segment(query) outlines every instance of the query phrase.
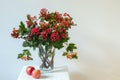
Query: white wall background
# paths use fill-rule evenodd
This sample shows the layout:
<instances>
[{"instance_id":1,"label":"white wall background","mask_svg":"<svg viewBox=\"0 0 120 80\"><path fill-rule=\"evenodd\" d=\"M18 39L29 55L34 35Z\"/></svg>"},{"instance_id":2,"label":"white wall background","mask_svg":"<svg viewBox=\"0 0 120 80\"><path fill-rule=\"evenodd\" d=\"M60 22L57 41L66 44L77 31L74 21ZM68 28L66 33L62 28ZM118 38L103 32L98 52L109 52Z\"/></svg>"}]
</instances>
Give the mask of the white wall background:
<instances>
[{"instance_id":1,"label":"white wall background","mask_svg":"<svg viewBox=\"0 0 120 80\"><path fill-rule=\"evenodd\" d=\"M77 60L68 60L63 57L62 58L60 53L63 51L58 51L58 54L56 55L55 62L56 65L62 65L60 64L68 65L70 77L71 80L120 80L120 0L0 0L0 53L0 80L16 80L23 66L29 64L37 64L39 63L38 59L37 52L34 52L33 56L34 60L30 62L26 62L19 60L15 59L17 58L17 54L21 52L23 48L22 45L22 40L17 40L12 38L10 35L11 32L13 27L17 27L20 21L25 21L26 15L27 14L38 15L39 10L42 8L46 8L51 11L67 12L70 13L74 20L77 23L77 27L74 27L70 32L71 37L71 41L75 42L76 43L78 47L79 59Z\"/></svg>"}]
</instances>

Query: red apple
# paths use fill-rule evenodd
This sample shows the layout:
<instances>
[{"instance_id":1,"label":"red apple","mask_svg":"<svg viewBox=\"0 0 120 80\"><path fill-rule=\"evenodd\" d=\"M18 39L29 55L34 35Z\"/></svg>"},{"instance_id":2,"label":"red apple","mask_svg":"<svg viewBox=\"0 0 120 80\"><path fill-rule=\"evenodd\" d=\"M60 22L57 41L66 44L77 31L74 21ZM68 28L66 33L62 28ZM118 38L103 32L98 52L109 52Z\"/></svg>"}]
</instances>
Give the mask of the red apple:
<instances>
[{"instance_id":1,"label":"red apple","mask_svg":"<svg viewBox=\"0 0 120 80\"><path fill-rule=\"evenodd\" d=\"M37 79L41 77L41 71L39 70L34 70L32 73L32 77Z\"/></svg>"},{"instance_id":2,"label":"red apple","mask_svg":"<svg viewBox=\"0 0 120 80\"><path fill-rule=\"evenodd\" d=\"M32 75L33 70L34 70L36 69L32 66L28 66L26 69L26 73L29 75Z\"/></svg>"}]
</instances>

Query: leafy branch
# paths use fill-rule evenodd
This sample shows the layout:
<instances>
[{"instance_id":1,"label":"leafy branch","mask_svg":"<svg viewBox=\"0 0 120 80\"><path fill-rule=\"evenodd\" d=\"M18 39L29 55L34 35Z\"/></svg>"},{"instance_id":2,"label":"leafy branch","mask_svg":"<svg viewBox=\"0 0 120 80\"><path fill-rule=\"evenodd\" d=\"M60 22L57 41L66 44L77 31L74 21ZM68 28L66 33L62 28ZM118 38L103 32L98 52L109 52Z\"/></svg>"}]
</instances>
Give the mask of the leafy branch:
<instances>
[{"instance_id":1,"label":"leafy branch","mask_svg":"<svg viewBox=\"0 0 120 80\"><path fill-rule=\"evenodd\" d=\"M31 58L31 54L29 50L28 49L24 49L22 53L18 54L18 59L22 58L20 59L24 60L33 60L33 58Z\"/></svg>"}]
</instances>

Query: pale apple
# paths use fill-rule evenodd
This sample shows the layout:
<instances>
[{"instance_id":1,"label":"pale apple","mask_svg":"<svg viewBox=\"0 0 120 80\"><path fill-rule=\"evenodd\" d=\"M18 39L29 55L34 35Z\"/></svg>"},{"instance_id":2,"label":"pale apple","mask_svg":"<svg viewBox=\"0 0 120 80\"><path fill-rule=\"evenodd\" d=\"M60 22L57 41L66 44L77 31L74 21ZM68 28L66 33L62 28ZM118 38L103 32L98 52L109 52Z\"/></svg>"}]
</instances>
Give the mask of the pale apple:
<instances>
[{"instance_id":1,"label":"pale apple","mask_svg":"<svg viewBox=\"0 0 120 80\"><path fill-rule=\"evenodd\" d=\"M39 70L33 70L32 75L33 78L37 79L41 77L41 71Z\"/></svg>"},{"instance_id":2,"label":"pale apple","mask_svg":"<svg viewBox=\"0 0 120 80\"><path fill-rule=\"evenodd\" d=\"M36 69L32 66L28 66L26 69L26 73L29 75L32 75L33 70L34 70Z\"/></svg>"}]
</instances>

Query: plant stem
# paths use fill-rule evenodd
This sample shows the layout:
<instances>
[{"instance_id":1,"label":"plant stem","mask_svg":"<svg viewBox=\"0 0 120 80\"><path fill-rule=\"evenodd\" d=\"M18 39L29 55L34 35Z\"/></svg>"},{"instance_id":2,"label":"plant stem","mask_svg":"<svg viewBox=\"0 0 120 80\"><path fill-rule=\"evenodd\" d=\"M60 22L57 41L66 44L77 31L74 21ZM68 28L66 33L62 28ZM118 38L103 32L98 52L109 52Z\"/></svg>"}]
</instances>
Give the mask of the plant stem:
<instances>
[{"instance_id":1,"label":"plant stem","mask_svg":"<svg viewBox=\"0 0 120 80\"><path fill-rule=\"evenodd\" d=\"M49 48L47 52L43 47L44 46L39 45L39 57L40 57L42 61L42 65L39 67L43 68L47 68L51 67L52 70L54 61L53 58L54 60L54 54L55 56L54 51L55 53L55 48L54 47L50 47L50 50ZM51 55L51 59L50 57ZM49 57L49 55L50 55L50 56Z\"/></svg>"}]
</instances>

